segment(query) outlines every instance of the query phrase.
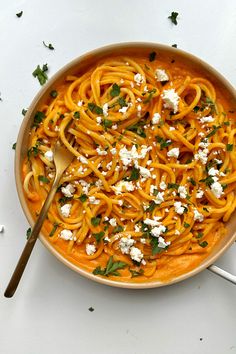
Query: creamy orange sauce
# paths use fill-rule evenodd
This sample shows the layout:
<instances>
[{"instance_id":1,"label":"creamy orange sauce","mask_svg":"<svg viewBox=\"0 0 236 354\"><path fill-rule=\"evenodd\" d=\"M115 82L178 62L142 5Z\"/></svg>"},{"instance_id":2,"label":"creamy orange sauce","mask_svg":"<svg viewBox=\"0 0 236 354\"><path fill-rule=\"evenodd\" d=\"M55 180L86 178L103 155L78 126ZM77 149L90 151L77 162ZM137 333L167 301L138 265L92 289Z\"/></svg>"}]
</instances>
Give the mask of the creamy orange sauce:
<instances>
[{"instance_id":1,"label":"creamy orange sauce","mask_svg":"<svg viewBox=\"0 0 236 354\"><path fill-rule=\"evenodd\" d=\"M50 188L54 174L54 163L46 157L58 138L75 154L75 159L62 178L61 185L65 187L71 184L75 190L67 200L61 189L57 193L43 228L44 235L63 256L75 265L91 273L98 267L103 270L107 267L109 258L113 257L113 262L123 262L123 267L117 269L119 275L107 274L113 280L123 282L141 282L159 280L165 282L197 267L225 234L225 223L230 217L236 206L235 190L236 176L235 138L236 128L228 99L220 89L195 68L166 57L159 61L158 56L152 63L146 58L135 57L129 58L117 57L104 59L81 76L71 76L60 86L55 88L57 95L49 98L42 107L38 107L40 118L36 117L31 133L28 157L24 161L22 177L27 202L35 219L38 214ZM69 204L69 216L62 216L62 206ZM124 251L121 240L134 242ZM63 230L69 230L70 240L63 239ZM88 245L93 246L94 254L88 254ZM81 180L89 184L87 191ZM122 151L128 154L128 162ZM130 157L131 148L135 154Z\"/></svg>"}]
</instances>

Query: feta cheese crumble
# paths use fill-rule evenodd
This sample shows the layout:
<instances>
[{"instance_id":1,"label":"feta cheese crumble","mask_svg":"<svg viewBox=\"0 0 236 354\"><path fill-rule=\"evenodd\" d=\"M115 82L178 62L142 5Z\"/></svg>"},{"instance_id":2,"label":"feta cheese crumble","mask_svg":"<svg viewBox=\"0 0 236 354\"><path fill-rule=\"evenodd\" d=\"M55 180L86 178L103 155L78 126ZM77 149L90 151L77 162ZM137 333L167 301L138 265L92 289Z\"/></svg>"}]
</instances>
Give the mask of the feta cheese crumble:
<instances>
[{"instance_id":1,"label":"feta cheese crumble","mask_svg":"<svg viewBox=\"0 0 236 354\"><path fill-rule=\"evenodd\" d=\"M114 191L115 189L115 194L119 194L124 193L128 191L134 191L135 187L133 183L131 182L133 181L120 181L114 186L113 187Z\"/></svg>"},{"instance_id":2,"label":"feta cheese crumble","mask_svg":"<svg viewBox=\"0 0 236 354\"><path fill-rule=\"evenodd\" d=\"M215 119L215 118L211 116L208 116L200 118L200 122L203 123L213 122Z\"/></svg>"},{"instance_id":3,"label":"feta cheese crumble","mask_svg":"<svg viewBox=\"0 0 236 354\"><path fill-rule=\"evenodd\" d=\"M75 240L77 239L73 237L73 234L71 230L65 229L61 231L59 235L60 238L65 240L67 241L71 240Z\"/></svg>"},{"instance_id":4,"label":"feta cheese crumble","mask_svg":"<svg viewBox=\"0 0 236 354\"><path fill-rule=\"evenodd\" d=\"M143 254L142 254L141 250L136 247L132 246L130 250L130 255L132 260L133 259L135 261L140 263L141 262L143 258Z\"/></svg>"},{"instance_id":5,"label":"feta cheese crumble","mask_svg":"<svg viewBox=\"0 0 236 354\"><path fill-rule=\"evenodd\" d=\"M195 207L193 211L194 211L194 220L197 221L202 222L204 219L203 213L202 215Z\"/></svg>"},{"instance_id":6,"label":"feta cheese crumble","mask_svg":"<svg viewBox=\"0 0 236 354\"><path fill-rule=\"evenodd\" d=\"M97 147L96 150L98 154L98 155L103 156L107 155L107 151L103 150L99 147Z\"/></svg>"},{"instance_id":7,"label":"feta cheese crumble","mask_svg":"<svg viewBox=\"0 0 236 354\"><path fill-rule=\"evenodd\" d=\"M94 254L96 251L96 246L93 244L88 244L90 243L86 244L86 251L87 255L91 256L89 255L94 255Z\"/></svg>"},{"instance_id":8,"label":"feta cheese crumble","mask_svg":"<svg viewBox=\"0 0 236 354\"><path fill-rule=\"evenodd\" d=\"M153 125L158 124L159 124L160 120L161 117L159 113L154 113L152 120L152 124L155 124Z\"/></svg>"},{"instance_id":9,"label":"feta cheese crumble","mask_svg":"<svg viewBox=\"0 0 236 354\"><path fill-rule=\"evenodd\" d=\"M54 154L53 156L53 151L49 150L44 153L44 157L49 161L52 162L53 160Z\"/></svg>"},{"instance_id":10,"label":"feta cheese crumble","mask_svg":"<svg viewBox=\"0 0 236 354\"><path fill-rule=\"evenodd\" d=\"M180 215L182 215L184 213L185 209L182 205L182 203L178 201L174 203L175 212Z\"/></svg>"},{"instance_id":11,"label":"feta cheese crumble","mask_svg":"<svg viewBox=\"0 0 236 354\"><path fill-rule=\"evenodd\" d=\"M173 148L167 152L167 156L169 157L173 157L178 158L179 154L180 153L179 148Z\"/></svg>"},{"instance_id":12,"label":"feta cheese crumble","mask_svg":"<svg viewBox=\"0 0 236 354\"><path fill-rule=\"evenodd\" d=\"M196 160L200 160L203 165L204 163L204 166L207 162L209 150L206 148L202 150L200 148L198 151L194 156L195 161Z\"/></svg>"},{"instance_id":13,"label":"feta cheese crumble","mask_svg":"<svg viewBox=\"0 0 236 354\"><path fill-rule=\"evenodd\" d=\"M178 191L180 198L184 198L183 199L187 197L187 191L185 186L179 186L178 189Z\"/></svg>"},{"instance_id":14,"label":"feta cheese crumble","mask_svg":"<svg viewBox=\"0 0 236 354\"><path fill-rule=\"evenodd\" d=\"M176 112L177 114L179 101L180 97L179 96L174 89L170 89L168 90L164 90L161 96L164 102L164 108L171 109L175 115Z\"/></svg>"},{"instance_id":15,"label":"feta cheese crumble","mask_svg":"<svg viewBox=\"0 0 236 354\"><path fill-rule=\"evenodd\" d=\"M130 250L130 249L133 245L135 242L136 241L132 239L131 236L126 236L128 237L122 237L119 242L119 247L122 253L125 254L129 254Z\"/></svg>"},{"instance_id":16,"label":"feta cheese crumble","mask_svg":"<svg viewBox=\"0 0 236 354\"><path fill-rule=\"evenodd\" d=\"M72 205L70 204L64 204L64 205L60 207L61 212L62 216L67 218L68 217L69 217Z\"/></svg>"},{"instance_id":17,"label":"feta cheese crumble","mask_svg":"<svg viewBox=\"0 0 236 354\"><path fill-rule=\"evenodd\" d=\"M158 237L164 233L165 233L166 229L166 227L165 226L161 224L161 225L154 227L151 231L152 236L157 237Z\"/></svg>"},{"instance_id":18,"label":"feta cheese crumble","mask_svg":"<svg viewBox=\"0 0 236 354\"><path fill-rule=\"evenodd\" d=\"M114 227L117 226L117 222L115 218L111 218L109 221L110 225Z\"/></svg>"},{"instance_id":19,"label":"feta cheese crumble","mask_svg":"<svg viewBox=\"0 0 236 354\"><path fill-rule=\"evenodd\" d=\"M69 198L73 197L73 193L75 192L75 189L73 185L69 183L69 185L68 183L65 187L61 187L61 191L64 195L64 196Z\"/></svg>"},{"instance_id":20,"label":"feta cheese crumble","mask_svg":"<svg viewBox=\"0 0 236 354\"><path fill-rule=\"evenodd\" d=\"M138 73L134 75L134 80L138 87L139 86L144 82L144 77L139 73Z\"/></svg>"},{"instance_id":21,"label":"feta cheese crumble","mask_svg":"<svg viewBox=\"0 0 236 354\"><path fill-rule=\"evenodd\" d=\"M170 245L170 241L166 242L163 237L159 237L158 240L158 247L161 248L165 248Z\"/></svg>"},{"instance_id":22,"label":"feta cheese crumble","mask_svg":"<svg viewBox=\"0 0 236 354\"><path fill-rule=\"evenodd\" d=\"M108 108L108 103L105 103L102 108L103 109L103 113L104 117L107 117L108 115L108 110L109 106Z\"/></svg>"},{"instance_id":23,"label":"feta cheese crumble","mask_svg":"<svg viewBox=\"0 0 236 354\"><path fill-rule=\"evenodd\" d=\"M210 186L212 193L216 196L214 197L219 198L224 194L222 185L218 182L213 182L215 183L211 184L211 188Z\"/></svg>"},{"instance_id":24,"label":"feta cheese crumble","mask_svg":"<svg viewBox=\"0 0 236 354\"><path fill-rule=\"evenodd\" d=\"M160 186L159 184L160 189L164 191L165 189L166 191L167 186L165 182L163 181L161 181Z\"/></svg>"},{"instance_id":25,"label":"feta cheese crumble","mask_svg":"<svg viewBox=\"0 0 236 354\"><path fill-rule=\"evenodd\" d=\"M155 74L155 76L156 80L160 82L167 81L169 80L169 76L168 75L164 69L156 69Z\"/></svg>"}]
</instances>

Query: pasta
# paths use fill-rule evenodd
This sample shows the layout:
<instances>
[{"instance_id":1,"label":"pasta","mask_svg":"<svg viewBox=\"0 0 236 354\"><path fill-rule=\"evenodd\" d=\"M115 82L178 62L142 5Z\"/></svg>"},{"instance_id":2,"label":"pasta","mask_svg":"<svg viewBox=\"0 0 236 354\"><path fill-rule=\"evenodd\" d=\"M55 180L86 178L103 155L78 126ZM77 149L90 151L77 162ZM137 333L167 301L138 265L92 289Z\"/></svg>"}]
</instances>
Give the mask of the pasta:
<instances>
[{"instance_id":1,"label":"pasta","mask_svg":"<svg viewBox=\"0 0 236 354\"><path fill-rule=\"evenodd\" d=\"M114 280L124 282L143 282L156 280L165 281L194 269L209 254L217 243L226 233L225 223L230 217L236 206L235 190L236 176L235 134L236 130L229 104L218 89L203 75L199 76L194 69L177 63L170 59L164 61L154 57L147 58L138 56L128 57L118 56L103 59L81 75L68 76L64 83L55 88L36 114L30 135L29 149L23 165L23 186L32 214L36 218L48 193L55 174L53 159L53 147L58 138L76 156L64 174L44 225L43 232L57 250L66 258L81 268L98 276L108 276Z\"/></svg>"}]
</instances>

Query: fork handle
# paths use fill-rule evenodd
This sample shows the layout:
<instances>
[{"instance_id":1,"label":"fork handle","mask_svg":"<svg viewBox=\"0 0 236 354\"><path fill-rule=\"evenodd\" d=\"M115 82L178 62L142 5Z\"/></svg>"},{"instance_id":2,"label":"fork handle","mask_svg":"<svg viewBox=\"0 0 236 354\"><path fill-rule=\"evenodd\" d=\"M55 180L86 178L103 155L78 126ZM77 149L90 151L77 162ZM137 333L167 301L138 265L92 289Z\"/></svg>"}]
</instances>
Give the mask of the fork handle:
<instances>
[{"instance_id":1,"label":"fork handle","mask_svg":"<svg viewBox=\"0 0 236 354\"><path fill-rule=\"evenodd\" d=\"M4 294L5 297L9 298L13 296L16 290L28 261L37 239L42 226L52 201L54 197L62 174L57 174L54 180L53 184L41 210L37 220L23 250L18 262L7 287Z\"/></svg>"}]
</instances>

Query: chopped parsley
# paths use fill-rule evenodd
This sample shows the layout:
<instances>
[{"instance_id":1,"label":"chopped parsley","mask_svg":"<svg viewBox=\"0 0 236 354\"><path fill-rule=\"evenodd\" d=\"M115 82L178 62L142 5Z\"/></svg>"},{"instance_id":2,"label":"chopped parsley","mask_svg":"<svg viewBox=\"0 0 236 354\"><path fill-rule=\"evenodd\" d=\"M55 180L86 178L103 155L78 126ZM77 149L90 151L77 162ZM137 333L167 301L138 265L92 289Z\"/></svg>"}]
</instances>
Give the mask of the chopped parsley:
<instances>
[{"instance_id":1,"label":"chopped parsley","mask_svg":"<svg viewBox=\"0 0 236 354\"><path fill-rule=\"evenodd\" d=\"M149 103L150 102L152 98L154 93L156 93L156 89L155 88L153 89L148 91L149 95L148 96L143 102L145 104Z\"/></svg>"},{"instance_id":2,"label":"chopped parsley","mask_svg":"<svg viewBox=\"0 0 236 354\"><path fill-rule=\"evenodd\" d=\"M114 122L108 119L104 119L103 122L102 122L105 129L110 128L112 127L113 123Z\"/></svg>"},{"instance_id":3,"label":"chopped parsley","mask_svg":"<svg viewBox=\"0 0 236 354\"><path fill-rule=\"evenodd\" d=\"M112 88L110 92L111 97L114 97L119 96L120 92L120 88L119 85L117 85L116 83L112 85Z\"/></svg>"},{"instance_id":4,"label":"chopped parsley","mask_svg":"<svg viewBox=\"0 0 236 354\"><path fill-rule=\"evenodd\" d=\"M88 107L91 112L94 113L99 114L97 115L103 114L103 109L95 104L93 103L88 103Z\"/></svg>"},{"instance_id":5,"label":"chopped parsley","mask_svg":"<svg viewBox=\"0 0 236 354\"><path fill-rule=\"evenodd\" d=\"M196 181L191 177L189 180L192 185L195 186L196 186Z\"/></svg>"},{"instance_id":6,"label":"chopped parsley","mask_svg":"<svg viewBox=\"0 0 236 354\"><path fill-rule=\"evenodd\" d=\"M184 221L184 226L185 228L189 228L190 226L190 224L189 224L185 222Z\"/></svg>"},{"instance_id":7,"label":"chopped parsley","mask_svg":"<svg viewBox=\"0 0 236 354\"><path fill-rule=\"evenodd\" d=\"M216 134L217 130L221 128L221 126L217 126L213 125L213 130L205 137L207 138L211 137Z\"/></svg>"},{"instance_id":8,"label":"chopped parsley","mask_svg":"<svg viewBox=\"0 0 236 354\"><path fill-rule=\"evenodd\" d=\"M230 122L229 121L225 121L223 124L226 126L229 126L230 124Z\"/></svg>"},{"instance_id":9,"label":"chopped parsley","mask_svg":"<svg viewBox=\"0 0 236 354\"><path fill-rule=\"evenodd\" d=\"M32 233L31 227L27 229L26 233L26 237L28 240L31 235L31 231Z\"/></svg>"},{"instance_id":10,"label":"chopped parsley","mask_svg":"<svg viewBox=\"0 0 236 354\"><path fill-rule=\"evenodd\" d=\"M198 182L203 182L208 186L209 186L214 183L214 180L212 176L211 176L206 177L208 178L202 179Z\"/></svg>"},{"instance_id":11,"label":"chopped parsley","mask_svg":"<svg viewBox=\"0 0 236 354\"><path fill-rule=\"evenodd\" d=\"M202 232L198 232L198 233L196 237L197 239L202 238L204 234Z\"/></svg>"},{"instance_id":12,"label":"chopped parsley","mask_svg":"<svg viewBox=\"0 0 236 354\"><path fill-rule=\"evenodd\" d=\"M171 14L172 15L168 16L168 20L169 18L173 24L176 25L178 24L177 20L178 14L179 16L178 12L171 12Z\"/></svg>"},{"instance_id":13,"label":"chopped parsley","mask_svg":"<svg viewBox=\"0 0 236 354\"><path fill-rule=\"evenodd\" d=\"M126 180L129 181L133 181L138 180L140 176L140 172L139 169L138 169L135 167L133 167L131 171L131 173L129 177L126 177Z\"/></svg>"},{"instance_id":14,"label":"chopped parsley","mask_svg":"<svg viewBox=\"0 0 236 354\"><path fill-rule=\"evenodd\" d=\"M55 49L51 43L48 44L48 45L43 41L44 46L51 50L54 50Z\"/></svg>"},{"instance_id":15,"label":"chopped parsley","mask_svg":"<svg viewBox=\"0 0 236 354\"><path fill-rule=\"evenodd\" d=\"M208 242L206 241L202 241L204 242L199 243L199 247L200 245L203 249L204 248L208 246Z\"/></svg>"},{"instance_id":16,"label":"chopped parsley","mask_svg":"<svg viewBox=\"0 0 236 354\"><path fill-rule=\"evenodd\" d=\"M45 113L40 111L37 111L34 117L33 123L32 127L38 127L45 117Z\"/></svg>"},{"instance_id":17,"label":"chopped parsley","mask_svg":"<svg viewBox=\"0 0 236 354\"><path fill-rule=\"evenodd\" d=\"M154 51L150 53L149 56L149 61L152 62L156 59L156 54L158 54Z\"/></svg>"},{"instance_id":18,"label":"chopped parsley","mask_svg":"<svg viewBox=\"0 0 236 354\"><path fill-rule=\"evenodd\" d=\"M15 15L18 17L19 18L23 15L23 11L21 11Z\"/></svg>"},{"instance_id":19,"label":"chopped parsley","mask_svg":"<svg viewBox=\"0 0 236 354\"><path fill-rule=\"evenodd\" d=\"M174 189L178 190L179 186L179 184L173 183L168 183L167 188L170 189Z\"/></svg>"},{"instance_id":20,"label":"chopped parsley","mask_svg":"<svg viewBox=\"0 0 236 354\"><path fill-rule=\"evenodd\" d=\"M155 209L156 206L157 208L157 204L153 201L151 201L147 209L146 210L146 211L151 212Z\"/></svg>"},{"instance_id":21,"label":"chopped parsley","mask_svg":"<svg viewBox=\"0 0 236 354\"><path fill-rule=\"evenodd\" d=\"M39 175L38 178L39 181L43 183L47 183L46 184L50 182L48 178L42 175Z\"/></svg>"},{"instance_id":22,"label":"chopped parsley","mask_svg":"<svg viewBox=\"0 0 236 354\"><path fill-rule=\"evenodd\" d=\"M177 44L173 44L171 45L173 48L177 48Z\"/></svg>"},{"instance_id":23,"label":"chopped parsley","mask_svg":"<svg viewBox=\"0 0 236 354\"><path fill-rule=\"evenodd\" d=\"M228 151L232 151L233 149L233 144L227 144L226 147L227 152Z\"/></svg>"},{"instance_id":24,"label":"chopped parsley","mask_svg":"<svg viewBox=\"0 0 236 354\"><path fill-rule=\"evenodd\" d=\"M27 110L26 109L22 109L22 115L25 116L27 112Z\"/></svg>"},{"instance_id":25,"label":"chopped parsley","mask_svg":"<svg viewBox=\"0 0 236 354\"><path fill-rule=\"evenodd\" d=\"M49 237L52 237L55 233L59 225L59 223L55 223L54 222L53 227L49 235Z\"/></svg>"},{"instance_id":26,"label":"chopped parsley","mask_svg":"<svg viewBox=\"0 0 236 354\"><path fill-rule=\"evenodd\" d=\"M102 217L92 217L91 220L91 224L94 226L98 226L100 224L101 218Z\"/></svg>"},{"instance_id":27,"label":"chopped parsley","mask_svg":"<svg viewBox=\"0 0 236 354\"><path fill-rule=\"evenodd\" d=\"M66 203L67 201L72 199L72 197L68 197L64 196L60 198L59 198L58 202L62 205Z\"/></svg>"},{"instance_id":28,"label":"chopped parsley","mask_svg":"<svg viewBox=\"0 0 236 354\"><path fill-rule=\"evenodd\" d=\"M76 111L77 112L74 112L73 116L75 119L79 119L80 117L80 112Z\"/></svg>"},{"instance_id":29,"label":"chopped parsley","mask_svg":"<svg viewBox=\"0 0 236 354\"><path fill-rule=\"evenodd\" d=\"M39 152L38 146L36 143L36 146L30 147L32 148L28 149L27 154L28 160L31 156L32 154L34 158L35 157L38 156Z\"/></svg>"},{"instance_id":30,"label":"chopped parsley","mask_svg":"<svg viewBox=\"0 0 236 354\"><path fill-rule=\"evenodd\" d=\"M58 92L56 90L52 90L50 93L50 95L52 98L56 98L58 96Z\"/></svg>"},{"instance_id":31,"label":"chopped parsley","mask_svg":"<svg viewBox=\"0 0 236 354\"><path fill-rule=\"evenodd\" d=\"M89 307L88 311L89 310L91 313L92 311L93 313L94 309L93 307Z\"/></svg>"},{"instance_id":32,"label":"chopped parsley","mask_svg":"<svg viewBox=\"0 0 236 354\"><path fill-rule=\"evenodd\" d=\"M86 194L81 194L79 198L79 199L82 203L86 201L88 198Z\"/></svg>"},{"instance_id":33,"label":"chopped parsley","mask_svg":"<svg viewBox=\"0 0 236 354\"><path fill-rule=\"evenodd\" d=\"M162 150L172 144L172 141L168 139L166 140L159 136L155 136L155 137L157 141L160 145L160 150Z\"/></svg>"},{"instance_id":34,"label":"chopped parsley","mask_svg":"<svg viewBox=\"0 0 236 354\"><path fill-rule=\"evenodd\" d=\"M138 270L140 271L129 269L131 274L131 278L133 278L144 274L144 270L142 269Z\"/></svg>"},{"instance_id":35,"label":"chopped parsley","mask_svg":"<svg viewBox=\"0 0 236 354\"><path fill-rule=\"evenodd\" d=\"M44 64L42 67L42 68L38 65L36 69L33 71L32 75L36 78L37 78L40 84L43 85L45 84L48 79L48 77L46 73L48 71L48 67L47 64Z\"/></svg>"},{"instance_id":36,"label":"chopped parsley","mask_svg":"<svg viewBox=\"0 0 236 354\"><path fill-rule=\"evenodd\" d=\"M113 260L113 256L110 256L110 257L105 268L103 270L100 265L98 267L94 269L93 274L96 275L101 275L108 276L110 275L119 276L120 274L117 270L125 268L127 264L123 262L119 261L114 262Z\"/></svg>"},{"instance_id":37,"label":"chopped parsley","mask_svg":"<svg viewBox=\"0 0 236 354\"><path fill-rule=\"evenodd\" d=\"M146 136L146 134L143 127L145 124L145 122L144 121L140 121L135 124L128 127L127 126L127 130L134 132L141 137L145 138Z\"/></svg>"},{"instance_id":38,"label":"chopped parsley","mask_svg":"<svg viewBox=\"0 0 236 354\"><path fill-rule=\"evenodd\" d=\"M123 231L125 229L120 225L118 225L114 228L113 233L118 233Z\"/></svg>"},{"instance_id":39,"label":"chopped parsley","mask_svg":"<svg viewBox=\"0 0 236 354\"><path fill-rule=\"evenodd\" d=\"M121 108L126 107L127 107L127 103L125 99L123 98L125 97L119 97L117 101L117 102L120 106Z\"/></svg>"},{"instance_id":40,"label":"chopped parsley","mask_svg":"<svg viewBox=\"0 0 236 354\"><path fill-rule=\"evenodd\" d=\"M197 113L200 109L200 107L199 106L195 106L193 109L194 113Z\"/></svg>"},{"instance_id":41,"label":"chopped parsley","mask_svg":"<svg viewBox=\"0 0 236 354\"><path fill-rule=\"evenodd\" d=\"M150 245L151 243L152 251L152 255L155 255L162 252L163 250L167 249L168 245L166 248L162 248L158 247L158 244L159 242L157 237L152 237L151 240Z\"/></svg>"},{"instance_id":42,"label":"chopped parsley","mask_svg":"<svg viewBox=\"0 0 236 354\"><path fill-rule=\"evenodd\" d=\"M228 184L221 184L223 191L228 187Z\"/></svg>"},{"instance_id":43,"label":"chopped parsley","mask_svg":"<svg viewBox=\"0 0 236 354\"><path fill-rule=\"evenodd\" d=\"M12 146L12 149L15 150L16 150L16 144L15 142Z\"/></svg>"},{"instance_id":44,"label":"chopped parsley","mask_svg":"<svg viewBox=\"0 0 236 354\"><path fill-rule=\"evenodd\" d=\"M92 234L95 238L97 243L100 243L101 240L105 234L103 231L102 231L98 233L94 233Z\"/></svg>"}]
</instances>

